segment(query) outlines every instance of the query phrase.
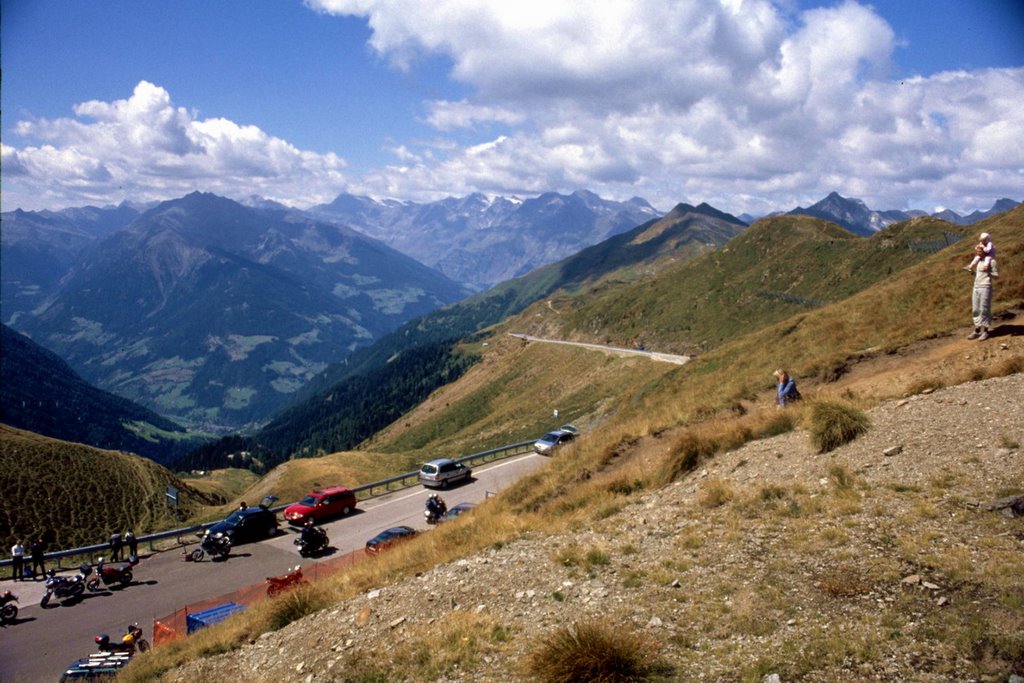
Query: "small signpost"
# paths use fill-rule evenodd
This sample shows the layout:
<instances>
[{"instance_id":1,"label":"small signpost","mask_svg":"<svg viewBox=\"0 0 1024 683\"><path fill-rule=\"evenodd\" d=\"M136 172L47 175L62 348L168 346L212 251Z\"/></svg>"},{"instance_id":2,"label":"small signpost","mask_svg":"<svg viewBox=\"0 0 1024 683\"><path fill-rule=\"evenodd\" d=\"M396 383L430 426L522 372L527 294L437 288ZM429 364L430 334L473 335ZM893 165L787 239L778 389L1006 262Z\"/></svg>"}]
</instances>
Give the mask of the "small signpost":
<instances>
[{"instance_id":1,"label":"small signpost","mask_svg":"<svg viewBox=\"0 0 1024 683\"><path fill-rule=\"evenodd\" d=\"M175 519L179 518L178 510L179 498L179 491L175 486L167 485L165 491L165 498L167 506L173 508Z\"/></svg>"}]
</instances>

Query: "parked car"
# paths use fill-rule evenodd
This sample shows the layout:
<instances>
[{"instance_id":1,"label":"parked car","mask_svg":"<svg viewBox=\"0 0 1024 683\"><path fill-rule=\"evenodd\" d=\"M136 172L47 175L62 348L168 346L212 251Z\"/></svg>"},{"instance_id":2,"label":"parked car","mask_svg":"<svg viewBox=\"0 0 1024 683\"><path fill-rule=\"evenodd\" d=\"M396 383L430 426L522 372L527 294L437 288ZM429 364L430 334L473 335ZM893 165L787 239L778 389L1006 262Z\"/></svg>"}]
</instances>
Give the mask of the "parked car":
<instances>
[{"instance_id":1,"label":"parked car","mask_svg":"<svg viewBox=\"0 0 1024 683\"><path fill-rule=\"evenodd\" d=\"M375 555L384 550L399 542L413 538L417 534L416 530L408 526L396 526L381 532L366 542L365 550L368 555Z\"/></svg>"},{"instance_id":2,"label":"parked car","mask_svg":"<svg viewBox=\"0 0 1024 683\"><path fill-rule=\"evenodd\" d=\"M215 524L207 530L208 536L222 531L231 538L232 545L269 538L277 534L279 523L275 514L264 505L235 510L223 520Z\"/></svg>"},{"instance_id":3,"label":"parked car","mask_svg":"<svg viewBox=\"0 0 1024 683\"><path fill-rule=\"evenodd\" d=\"M446 488L450 484L457 481L469 481L472 473L470 468L451 459L444 458L430 461L422 466L418 474L419 482L425 486Z\"/></svg>"},{"instance_id":4,"label":"parked car","mask_svg":"<svg viewBox=\"0 0 1024 683\"><path fill-rule=\"evenodd\" d=\"M300 501L289 505L283 512L283 516L290 525L303 526L307 519L312 518L316 522L336 516L348 515L355 509L356 503L355 493L344 487L337 486L314 490Z\"/></svg>"},{"instance_id":5,"label":"parked car","mask_svg":"<svg viewBox=\"0 0 1024 683\"><path fill-rule=\"evenodd\" d=\"M439 521L448 521L456 518L460 515L471 510L476 506L472 503L464 502L449 508Z\"/></svg>"},{"instance_id":6,"label":"parked car","mask_svg":"<svg viewBox=\"0 0 1024 683\"><path fill-rule=\"evenodd\" d=\"M557 448L575 439L578 433L578 429L572 425L564 425L560 428L549 432L536 441L534 445L535 452L542 455L549 455Z\"/></svg>"}]
</instances>

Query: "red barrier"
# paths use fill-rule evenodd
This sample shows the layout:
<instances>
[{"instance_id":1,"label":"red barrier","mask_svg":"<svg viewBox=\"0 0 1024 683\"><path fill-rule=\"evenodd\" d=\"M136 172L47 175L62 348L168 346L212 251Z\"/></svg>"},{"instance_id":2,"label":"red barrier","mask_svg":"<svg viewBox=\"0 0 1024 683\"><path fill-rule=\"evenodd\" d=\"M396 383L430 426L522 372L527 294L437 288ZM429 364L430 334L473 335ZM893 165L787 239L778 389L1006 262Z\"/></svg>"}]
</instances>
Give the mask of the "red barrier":
<instances>
[{"instance_id":1,"label":"red barrier","mask_svg":"<svg viewBox=\"0 0 1024 683\"><path fill-rule=\"evenodd\" d=\"M208 609L227 602L249 605L268 599L266 581L244 587L231 593L209 598L189 604L164 617L154 619L152 643L155 647L187 635L187 618L188 614ZM302 567L304 580L315 581L352 566L365 557L364 551L360 549L337 557L333 557Z\"/></svg>"}]
</instances>

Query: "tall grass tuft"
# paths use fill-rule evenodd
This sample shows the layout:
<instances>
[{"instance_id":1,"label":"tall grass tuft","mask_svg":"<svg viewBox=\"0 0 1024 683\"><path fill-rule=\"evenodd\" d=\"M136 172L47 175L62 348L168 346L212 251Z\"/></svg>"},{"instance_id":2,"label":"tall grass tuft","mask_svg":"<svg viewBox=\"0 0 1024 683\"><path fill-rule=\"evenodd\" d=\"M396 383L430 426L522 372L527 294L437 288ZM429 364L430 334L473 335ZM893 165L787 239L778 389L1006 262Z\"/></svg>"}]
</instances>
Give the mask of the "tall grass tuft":
<instances>
[{"instance_id":1,"label":"tall grass tuft","mask_svg":"<svg viewBox=\"0 0 1024 683\"><path fill-rule=\"evenodd\" d=\"M650 640L636 633L623 629L621 625L614 626L598 622L583 622L558 629L543 640L540 645L526 657L526 670L534 679L543 683L576 683L582 681L608 683L621 683L659 680L669 671L665 663L660 660Z\"/></svg>"},{"instance_id":2,"label":"tall grass tuft","mask_svg":"<svg viewBox=\"0 0 1024 683\"><path fill-rule=\"evenodd\" d=\"M718 449L718 444L713 440L706 438L692 430L687 430L677 442L670 455L662 465L659 478L664 483L668 483L680 478L697 468L702 460L714 454Z\"/></svg>"},{"instance_id":3,"label":"tall grass tuft","mask_svg":"<svg viewBox=\"0 0 1024 683\"><path fill-rule=\"evenodd\" d=\"M829 452L853 440L858 436L866 432L870 425L870 420L864 412L848 404L828 401L822 401L812 404L810 412L810 436L812 445L821 453Z\"/></svg>"},{"instance_id":4,"label":"tall grass tuft","mask_svg":"<svg viewBox=\"0 0 1024 683\"><path fill-rule=\"evenodd\" d=\"M322 587L313 585L295 586L268 602L270 611L268 615L268 625L270 630L278 630L291 623L320 610L328 606L331 602L328 592Z\"/></svg>"}]
</instances>

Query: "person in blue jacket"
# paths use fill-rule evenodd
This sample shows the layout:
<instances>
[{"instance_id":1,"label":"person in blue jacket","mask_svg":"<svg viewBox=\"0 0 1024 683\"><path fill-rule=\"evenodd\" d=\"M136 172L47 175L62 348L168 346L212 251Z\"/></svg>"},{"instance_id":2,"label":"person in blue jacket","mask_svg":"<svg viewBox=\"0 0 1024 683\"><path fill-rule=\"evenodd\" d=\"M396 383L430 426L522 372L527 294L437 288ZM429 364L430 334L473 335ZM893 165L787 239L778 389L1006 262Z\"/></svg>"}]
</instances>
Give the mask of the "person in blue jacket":
<instances>
[{"instance_id":1,"label":"person in blue jacket","mask_svg":"<svg viewBox=\"0 0 1024 683\"><path fill-rule=\"evenodd\" d=\"M780 408L802 398L796 386L795 380L788 375L785 370L779 369L773 373L777 381L777 403Z\"/></svg>"}]
</instances>

